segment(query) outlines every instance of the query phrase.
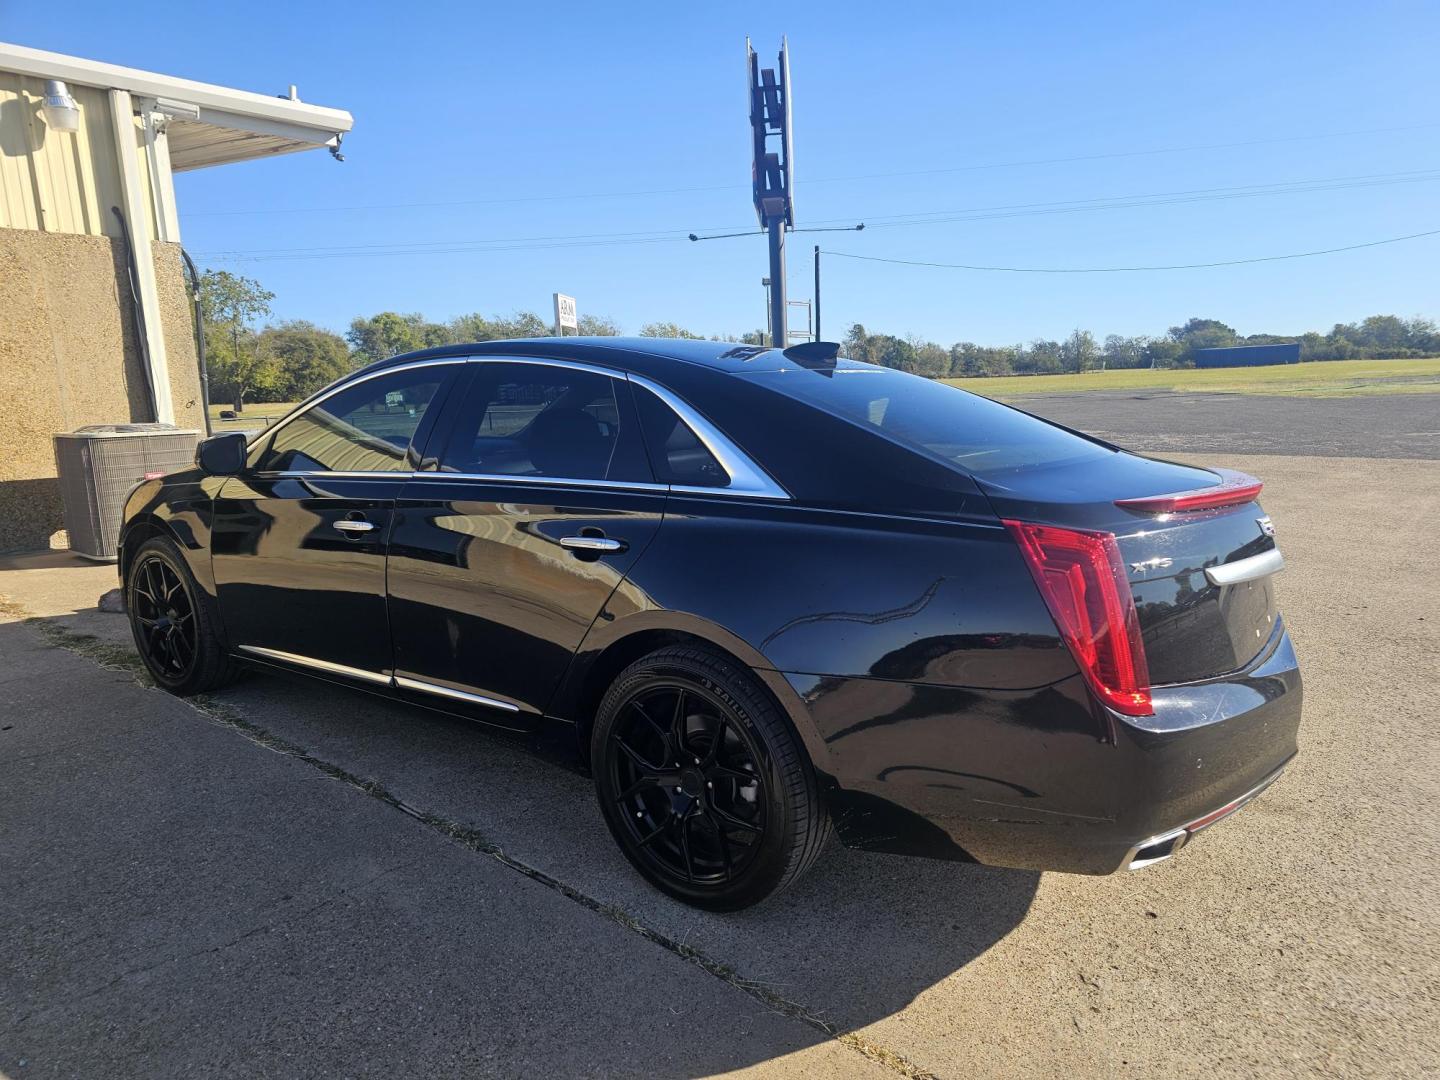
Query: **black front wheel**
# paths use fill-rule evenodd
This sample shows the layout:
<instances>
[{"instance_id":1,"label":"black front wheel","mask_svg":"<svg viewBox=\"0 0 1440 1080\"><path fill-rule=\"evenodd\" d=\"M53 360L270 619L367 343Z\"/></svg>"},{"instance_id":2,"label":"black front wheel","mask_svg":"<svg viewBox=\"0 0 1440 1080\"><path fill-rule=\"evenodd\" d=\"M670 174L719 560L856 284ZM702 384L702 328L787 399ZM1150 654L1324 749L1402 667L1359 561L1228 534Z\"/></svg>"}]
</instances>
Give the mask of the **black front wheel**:
<instances>
[{"instance_id":1,"label":"black front wheel","mask_svg":"<svg viewBox=\"0 0 1440 1080\"><path fill-rule=\"evenodd\" d=\"M787 720L749 673L717 653L697 647L674 647L651 653L624 670L603 698L592 736L592 763L602 812L623 853L653 885L687 903L715 910L733 910L751 905L794 882L813 862L828 835L829 824L807 756Z\"/></svg>"},{"instance_id":2,"label":"black front wheel","mask_svg":"<svg viewBox=\"0 0 1440 1080\"><path fill-rule=\"evenodd\" d=\"M147 670L158 685L181 696L217 689L234 678L235 668L218 633L218 620L212 600L200 588L176 547L167 539L156 537L143 542L129 560L125 584L125 600L136 647Z\"/></svg>"}]
</instances>

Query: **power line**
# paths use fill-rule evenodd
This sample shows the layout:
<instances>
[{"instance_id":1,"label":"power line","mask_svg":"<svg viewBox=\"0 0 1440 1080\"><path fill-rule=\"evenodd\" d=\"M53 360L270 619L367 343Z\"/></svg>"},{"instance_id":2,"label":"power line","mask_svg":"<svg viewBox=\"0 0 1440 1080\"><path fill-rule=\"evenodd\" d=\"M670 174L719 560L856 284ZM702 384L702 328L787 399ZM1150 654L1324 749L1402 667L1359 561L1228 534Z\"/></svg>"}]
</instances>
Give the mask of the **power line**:
<instances>
[{"instance_id":1,"label":"power line","mask_svg":"<svg viewBox=\"0 0 1440 1080\"><path fill-rule=\"evenodd\" d=\"M998 266L945 263L889 258L834 251L821 252L836 257L884 263L924 267L996 272L1058 274L1114 273L1183 270L1221 267L1290 260L1353 251L1439 235L1440 229L1403 236L1320 250L1269 256L1201 263L1118 267L1058 268Z\"/></svg>"},{"instance_id":2,"label":"power line","mask_svg":"<svg viewBox=\"0 0 1440 1080\"><path fill-rule=\"evenodd\" d=\"M1135 194L1091 199L988 206L866 218L865 229L892 228L1127 209L1285 195L1435 181L1440 180L1440 170L1415 170L1399 172L1305 179L1262 184ZM471 251L516 251L574 247L594 247L760 235L753 226L737 232L709 236L665 230L424 241L257 249L220 249L196 253L206 259L226 261L280 261L417 254L456 254ZM854 221L856 217L825 219L799 231L824 231L829 222ZM854 225L838 225L841 231L853 230Z\"/></svg>"},{"instance_id":3,"label":"power line","mask_svg":"<svg viewBox=\"0 0 1440 1080\"><path fill-rule=\"evenodd\" d=\"M1440 127L1440 121L1423 124L1287 136L1277 136L1236 142L1203 144L1040 159L1015 160L930 169L806 178L805 183L834 183L1040 166L1240 148L1272 144L1427 130ZM485 199L424 201L307 207L258 207L188 212L186 218L270 214L299 214L492 205L641 197L669 194L686 194L740 190L743 185L720 185L522 196Z\"/></svg>"},{"instance_id":4,"label":"power line","mask_svg":"<svg viewBox=\"0 0 1440 1080\"><path fill-rule=\"evenodd\" d=\"M1431 169L1296 180L1272 183L1162 192L1090 199L1006 205L883 216L867 215L869 228L884 228L974 220L984 220L1166 205L1260 197L1434 181L1440 178L1440 170Z\"/></svg>"},{"instance_id":5,"label":"power line","mask_svg":"<svg viewBox=\"0 0 1440 1080\"><path fill-rule=\"evenodd\" d=\"M1320 140L1374 134L1412 131L1440 127L1440 121L1423 124L1293 136L1281 136L1235 142L1219 143L1041 159L1032 159L921 170L913 170L885 173L859 174L850 176L808 179L808 183L897 178L908 176L934 175L997 169L1118 159L1210 150L1239 148L1280 143Z\"/></svg>"}]
</instances>

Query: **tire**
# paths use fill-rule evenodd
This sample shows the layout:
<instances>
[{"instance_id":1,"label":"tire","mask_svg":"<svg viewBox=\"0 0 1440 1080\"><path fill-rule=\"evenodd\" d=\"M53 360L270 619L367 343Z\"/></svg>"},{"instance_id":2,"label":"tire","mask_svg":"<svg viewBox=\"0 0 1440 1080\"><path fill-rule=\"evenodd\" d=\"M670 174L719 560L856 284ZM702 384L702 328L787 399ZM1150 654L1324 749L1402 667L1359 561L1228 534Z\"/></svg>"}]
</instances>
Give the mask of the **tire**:
<instances>
[{"instance_id":1,"label":"tire","mask_svg":"<svg viewBox=\"0 0 1440 1080\"><path fill-rule=\"evenodd\" d=\"M749 672L726 657L702 647L678 646L653 652L622 670L601 701L591 737L591 761L602 815L625 856L653 886L689 905L726 912L748 907L793 884L816 859L829 835L830 824L808 756L787 719Z\"/></svg>"},{"instance_id":2,"label":"tire","mask_svg":"<svg viewBox=\"0 0 1440 1080\"><path fill-rule=\"evenodd\" d=\"M149 674L161 688L182 697L217 689L232 682L239 670L230 658L219 632L218 612L212 599L198 585L175 545L166 538L154 537L141 544L130 560L125 585L126 608L136 646Z\"/></svg>"}]
</instances>

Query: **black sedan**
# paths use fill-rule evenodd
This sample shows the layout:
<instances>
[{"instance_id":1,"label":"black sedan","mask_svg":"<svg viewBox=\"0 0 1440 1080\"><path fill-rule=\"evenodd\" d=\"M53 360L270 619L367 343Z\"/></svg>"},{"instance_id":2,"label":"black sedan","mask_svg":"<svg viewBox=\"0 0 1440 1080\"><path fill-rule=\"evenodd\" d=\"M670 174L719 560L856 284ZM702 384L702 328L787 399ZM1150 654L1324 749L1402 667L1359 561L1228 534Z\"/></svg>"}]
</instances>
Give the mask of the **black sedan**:
<instances>
[{"instance_id":1,"label":"black sedan","mask_svg":"<svg viewBox=\"0 0 1440 1080\"><path fill-rule=\"evenodd\" d=\"M1295 753L1301 694L1296 658L1275 604L1272 576L1283 564L1253 478L1146 458L938 382L843 359L823 342L781 350L709 342L572 338L471 344L400 356L354 373L317 394L257 438L221 434L201 444L195 469L143 483L127 501L120 567L136 643L156 682L179 695L213 690L247 664L299 672L478 720L590 770L604 818L625 856L656 887L703 908L740 909L795 881L835 831L850 846L1043 870L1103 873L1160 862L1269 785Z\"/></svg>"}]
</instances>

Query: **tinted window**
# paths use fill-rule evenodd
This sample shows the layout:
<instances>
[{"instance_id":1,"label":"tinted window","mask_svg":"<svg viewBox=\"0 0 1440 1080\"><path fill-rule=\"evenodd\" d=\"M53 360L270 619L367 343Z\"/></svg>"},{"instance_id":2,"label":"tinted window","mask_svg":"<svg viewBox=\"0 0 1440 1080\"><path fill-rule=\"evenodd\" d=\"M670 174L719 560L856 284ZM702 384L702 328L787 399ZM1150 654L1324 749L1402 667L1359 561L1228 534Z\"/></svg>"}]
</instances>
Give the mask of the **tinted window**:
<instances>
[{"instance_id":1,"label":"tinted window","mask_svg":"<svg viewBox=\"0 0 1440 1080\"><path fill-rule=\"evenodd\" d=\"M744 375L770 388L870 428L978 476L992 476L1005 471L1109 456L1113 451L1052 424L943 383L889 369L843 365L831 373L806 370L762 371Z\"/></svg>"},{"instance_id":2,"label":"tinted window","mask_svg":"<svg viewBox=\"0 0 1440 1080\"><path fill-rule=\"evenodd\" d=\"M639 479L631 472L616 467L622 422L619 392L627 388L609 376L561 367L520 363L485 363L477 369L439 463L442 470L451 472L578 479Z\"/></svg>"},{"instance_id":3,"label":"tinted window","mask_svg":"<svg viewBox=\"0 0 1440 1080\"><path fill-rule=\"evenodd\" d=\"M383 472L408 470L407 451L413 436L433 398L448 375L448 367L430 367L371 378L324 399L279 428L260 462L261 469L283 471L350 471Z\"/></svg>"},{"instance_id":4,"label":"tinted window","mask_svg":"<svg viewBox=\"0 0 1440 1080\"><path fill-rule=\"evenodd\" d=\"M658 479L664 482L689 486L724 487L730 483L730 478L691 428L667 405L654 394L642 387L635 386L634 393L652 465Z\"/></svg>"}]
</instances>

